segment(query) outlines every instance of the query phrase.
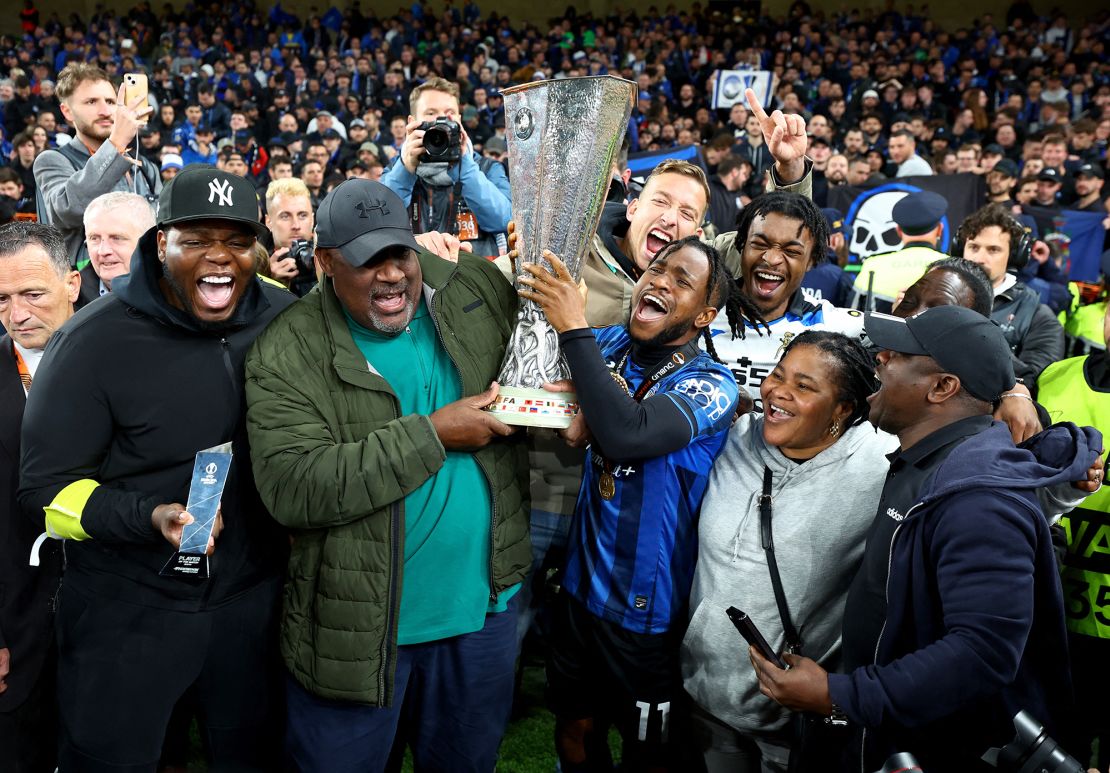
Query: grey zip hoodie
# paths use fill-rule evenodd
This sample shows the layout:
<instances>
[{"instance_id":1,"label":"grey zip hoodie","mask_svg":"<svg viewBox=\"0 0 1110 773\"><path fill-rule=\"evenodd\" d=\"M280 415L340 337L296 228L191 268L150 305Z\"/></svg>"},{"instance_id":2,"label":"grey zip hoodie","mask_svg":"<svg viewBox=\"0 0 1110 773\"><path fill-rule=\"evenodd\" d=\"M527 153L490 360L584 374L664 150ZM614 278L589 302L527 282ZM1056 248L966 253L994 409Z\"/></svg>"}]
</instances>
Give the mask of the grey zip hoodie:
<instances>
[{"instance_id":1,"label":"grey zip hoodie","mask_svg":"<svg viewBox=\"0 0 1110 773\"><path fill-rule=\"evenodd\" d=\"M759 502L765 465L772 470L773 524L774 545L790 615L803 640L803 653L833 672L838 667L844 604L849 586L861 562L868 528L873 521L889 465L885 455L898 447L898 438L878 431L869 422L849 429L836 443L802 465L794 463L763 441L763 416L747 414L734 424L723 452L715 463L700 514L698 559L690 605L692 616L682 647L682 668L685 689L703 709L741 732L766 733L785 726L789 712L761 694L747 654L747 646L724 613L732 605L746 612L776 651L784 649L784 636L760 536Z\"/></svg>"}]
</instances>

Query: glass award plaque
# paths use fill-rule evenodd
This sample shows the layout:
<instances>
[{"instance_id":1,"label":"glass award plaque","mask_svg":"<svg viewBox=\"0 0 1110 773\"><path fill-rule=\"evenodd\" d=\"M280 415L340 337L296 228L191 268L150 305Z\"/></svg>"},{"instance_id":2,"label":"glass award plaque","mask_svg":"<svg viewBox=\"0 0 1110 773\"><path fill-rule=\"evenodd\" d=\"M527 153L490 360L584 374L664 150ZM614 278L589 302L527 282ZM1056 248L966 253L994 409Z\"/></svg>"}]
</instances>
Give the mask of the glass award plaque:
<instances>
[{"instance_id":1,"label":"glass award plaque","mask_svg":"<svg viewBox=\"0 0 1110 773\"><path fill-rule=\"evenodd\" d=\"M232 458L232 443L226 443L212 448L200 451L196 455L186 510L195 519L183 528L179 547L161 571L159 575L191 580L203 580L208 578L208 567L207 546L213 530Z\"/></svg>"}]
</instances>

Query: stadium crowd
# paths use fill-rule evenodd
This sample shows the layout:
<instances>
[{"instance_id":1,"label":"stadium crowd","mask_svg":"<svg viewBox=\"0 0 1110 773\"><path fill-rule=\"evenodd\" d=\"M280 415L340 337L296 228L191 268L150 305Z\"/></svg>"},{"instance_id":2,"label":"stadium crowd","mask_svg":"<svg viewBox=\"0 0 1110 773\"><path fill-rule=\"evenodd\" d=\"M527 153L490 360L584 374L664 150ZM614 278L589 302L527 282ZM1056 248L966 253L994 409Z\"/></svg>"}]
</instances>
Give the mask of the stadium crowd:
<instances>
[{"instance_id":1,"label":"stadium crowd","mask_svg":"<svg viewBox=\"0 0 1110 773\"><path fill-rule=\"evenodd\" d=\"M408 751L417 771L493 771L512 705L522 645L543 653L561 771L614 770L607 732L620 732L622 771L878 770L893 753L911 752L926 771L1007 769L981 755L1013 741L1015 714L1023 710L1084 765L1110 770L1106 659L1110 654L1110 489L1103 488L1103 433L1110 430L1110 207L1105 182L1110 125L1110 13L1082 20L1016 0L1004 16L949 29L913 7L827 13L798 0L781 19L744 4L636 9L598 17L569 8L543 25L518 22L468 0L380 13L355 1L306 16L249 2L46 15L24 0L18 34L0 35L0 692L0 770L171 771L183 768L194 722L211 770L398 771ZM556 255L525 263L516 249L506 91L527 83L604 74L632 81L633 108L579 280ZM522 299L544 309L572 376L544 389L575 392L579 413L563 431L515 428L487 413ZM200 451L225 453L226 481L200 566L177 553L197 525L190 484L220 468L193 464ZM736 69L770 73L766 92L722 97L721 80ZM887 220L864 226L861 201L897 189Z\"/></svg>"}]
</instances>

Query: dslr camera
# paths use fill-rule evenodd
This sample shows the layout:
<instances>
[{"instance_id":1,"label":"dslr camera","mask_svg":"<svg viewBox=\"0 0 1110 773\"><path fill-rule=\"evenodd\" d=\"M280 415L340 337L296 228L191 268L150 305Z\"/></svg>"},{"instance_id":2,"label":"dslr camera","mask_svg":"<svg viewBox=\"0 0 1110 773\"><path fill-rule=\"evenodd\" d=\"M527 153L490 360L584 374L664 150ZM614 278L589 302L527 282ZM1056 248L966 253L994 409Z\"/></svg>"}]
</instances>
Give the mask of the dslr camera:
<instances>
[{"instance_id":1,"label":"dslr camera","mask_svg":"<svg viewBox=\"0 0 1110 773\"><path fill-rule=\"evenodd\" d=\"M441 117L432 122L426 121L421 123L417 128L425 131L423 138L423 145L424 151L420 157L418 162L455 162L461 159L461 131L458 123L445 117Z\"/></svg>"},{"instance_id":2,"label":"dslr camera","mask_svg":"<svg viewBox=\"0 0 1110 773\"><path fill-rule=\"evenodd\" d=\"M288 256L294 259L297 267L297 275L290 281L290 290L299 297L303 297L317 282L314 258L315 245L313 241L302 239L295 239L290 243Z\"/></svg>"},{"instance_id":3,"label":"dslr camera","mask_svg":"<svg viewBox=\"0 0 1110 773\"><path fill-rule=\"evenodd\" d=\"M304 273L315 274L314 257L314 249L311 241L303 239L295 239L290 244L288 256L295 259L299 273Z\"/></svg>"}]
</instances>

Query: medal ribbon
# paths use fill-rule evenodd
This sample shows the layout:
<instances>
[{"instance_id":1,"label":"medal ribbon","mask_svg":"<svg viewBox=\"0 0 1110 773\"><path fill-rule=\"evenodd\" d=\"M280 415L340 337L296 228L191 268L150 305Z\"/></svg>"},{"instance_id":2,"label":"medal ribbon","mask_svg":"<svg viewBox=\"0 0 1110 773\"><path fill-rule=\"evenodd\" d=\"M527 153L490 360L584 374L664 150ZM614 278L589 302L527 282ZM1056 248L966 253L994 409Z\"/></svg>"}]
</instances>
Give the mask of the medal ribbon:
<instances>
[{"instance_id":1,"label":"medal ribbon","mask_svg":"<svg viewBox=\"0 0 1110 773\"><path fill-rule=\"evenodd\" d=\"M647 394L663 377L682 368L700 354L700 347L696 337L659 361L649 371L650 375L644 379L634 393L629 389L622 372L630 354L631 346L624 353L612 374L614 378L637 403L641 402ZM614 464L608 459L602 456L604 471L602 479L612 484ZM608 499L614 494L606 496L602 493L603 498ZM599 488L603 487L599 480Z\"/></svg>"}]
</instances>

